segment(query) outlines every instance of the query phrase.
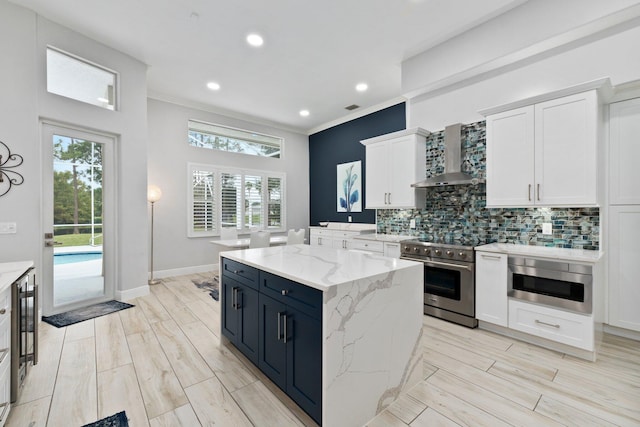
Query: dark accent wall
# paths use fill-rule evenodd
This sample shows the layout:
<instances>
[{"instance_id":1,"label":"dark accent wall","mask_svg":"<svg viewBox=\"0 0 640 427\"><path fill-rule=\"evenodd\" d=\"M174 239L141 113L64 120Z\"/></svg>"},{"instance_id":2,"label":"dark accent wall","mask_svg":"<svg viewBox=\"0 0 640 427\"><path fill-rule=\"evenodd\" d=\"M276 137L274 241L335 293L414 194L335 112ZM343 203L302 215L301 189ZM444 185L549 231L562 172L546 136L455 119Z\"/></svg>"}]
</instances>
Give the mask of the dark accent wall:
<instances>
[{"instance_id":1,"label":"dark accent wall","mask_svg":"<svg viewBox=\"0 0 640 427\"><path fill-rule=\"evenodd\" d=\"M364 209L366 203L365 178L366 167L365 154L365 148L360 142L361 140L405 129L406 125L406 113L405 102L395 105L322 131L309 136L310 225L317 225L321 221L346 222L351 214L353 223L375 223L377 211ZM338 212L336 191L337 183L336 169L337 164L362 160L362 172L363 212Z\"/></svg>"}]
</instances>

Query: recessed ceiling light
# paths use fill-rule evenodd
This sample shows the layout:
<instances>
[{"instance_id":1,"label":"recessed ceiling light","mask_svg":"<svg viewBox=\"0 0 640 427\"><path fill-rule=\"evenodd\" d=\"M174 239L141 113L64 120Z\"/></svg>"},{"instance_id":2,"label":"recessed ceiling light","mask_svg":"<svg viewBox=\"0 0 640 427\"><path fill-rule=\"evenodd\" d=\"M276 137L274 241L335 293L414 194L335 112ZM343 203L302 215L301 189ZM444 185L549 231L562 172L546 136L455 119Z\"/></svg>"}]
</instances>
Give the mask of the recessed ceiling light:
<instances>
[{"instance_id":1,"label":"recessed ceiling light","mask_svg":"<svg viewBox=\"0 0 640 427\"><path fill-rule=\"evenodd\" d=\"M259 47L263 45L264 41L262 37L257 34L253 33L248 35L246 39L248 44L255 47Z\"/></svg>"},{"instance_id":2,"label":"recessed ceiling light","mask_svg":"<svg viewBox=\"0 0 640 427\"><path fill-rule=\"evenodd\" d=\"M300 116L305 117L309 116L310 114L311 113L307 110L302 110L299 112Z\"/></svg>"},{"instance_id":3,"label":"recessed ceiling light","mask_svg":"<svg viewBox=\"0 0 640 427\"><path fill-rule=\"evenodd\" d=\"M218 90L220 89L220 85L216 82L209 82L208 81L207 86L210 90Z\"/></svg>"},{"instance_id":4,"label":"recessed ceiling light","mask_svg":"<svg viewBox=\"0 0 640 427\"><path fill-rule=\"evenodd\" d=\"M363 92L367 90L368 89L368 85L365 83L358 83L355 88L359 92Z\"/></svg>"}]
</instances>

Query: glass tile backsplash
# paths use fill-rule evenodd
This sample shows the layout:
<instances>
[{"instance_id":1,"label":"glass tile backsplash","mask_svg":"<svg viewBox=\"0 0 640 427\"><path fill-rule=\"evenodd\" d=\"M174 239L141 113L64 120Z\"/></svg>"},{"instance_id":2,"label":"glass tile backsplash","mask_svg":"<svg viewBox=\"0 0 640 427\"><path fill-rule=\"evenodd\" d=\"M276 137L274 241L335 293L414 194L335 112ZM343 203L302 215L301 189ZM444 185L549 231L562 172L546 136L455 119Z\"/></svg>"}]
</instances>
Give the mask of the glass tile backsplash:
<instances>
[{"instance_id":1,"label":"glass tile backsplash","mask_svg":"<svg viewBox=\"0 0 640 427\"><path fill-rule=\"evenodd\" d=\"M428 240L468 245L476 245L494 242L595 250L599 250L599 231L600 221L599 208L486 208L486 184L433 187L421 190L427 192L427 201L424 209L379 209L376 215L378 233L412 235ZM485 121L463 126L462 157L462 171L479 178L484 178L486 169L486 154ZM427 177L444 172L444 131L431 134L427 139L426 155ZM542 235L542 223L552 223L552 235ZM414 218L416 229L410 229L410 222Z\"/></svg>"}]
</instances>

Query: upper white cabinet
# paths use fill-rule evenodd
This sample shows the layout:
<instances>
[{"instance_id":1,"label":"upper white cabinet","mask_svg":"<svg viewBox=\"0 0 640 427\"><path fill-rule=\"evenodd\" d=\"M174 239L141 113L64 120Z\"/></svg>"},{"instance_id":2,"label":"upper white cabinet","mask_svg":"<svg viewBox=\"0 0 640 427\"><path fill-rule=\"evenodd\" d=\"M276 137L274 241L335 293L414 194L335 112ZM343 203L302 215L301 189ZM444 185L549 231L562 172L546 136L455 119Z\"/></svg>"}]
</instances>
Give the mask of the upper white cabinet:
<instances>
[{"instance_id":1,"label":"upper white cabinet","mask_svg":"<svg viewBox=\"0 0 640 427\"><path fill-rule=\"evenodd\" d=\"M417 128L397 132L361 141L366 147L365 203L367 209L415 208L424 206L426 194L425 190L415 189L410 185L424 179L426 175L426 137L430 133L424 129Z\"/></svg>"},{"instance_id":2,"label":"upper white cabinet","mask_svg":"<svg viewBox=\"0 0 640 427\"><path fill-rule=\"evenodd\" d=\"M487 131L487 207L550 206L598 206L598 172L597 157L599 146L601 120L598 93L595 89L584 92L522 106L520 101L518 108L488 114L486 119Z\"/></svg>"},{"instance_id":3,"label":"upper white cabinet","mask_svg":"<svg viewBox=\"0 0 640 427\"><path fill-rule=\"evenodd\" d=\"M640 191L637 186L640 181L640 167L638 167L638 159L640 159L640 98L611 104L610 109L610 145L609 168L609 201L610 205L640 204Z\"/></svg>"}]
</instances>

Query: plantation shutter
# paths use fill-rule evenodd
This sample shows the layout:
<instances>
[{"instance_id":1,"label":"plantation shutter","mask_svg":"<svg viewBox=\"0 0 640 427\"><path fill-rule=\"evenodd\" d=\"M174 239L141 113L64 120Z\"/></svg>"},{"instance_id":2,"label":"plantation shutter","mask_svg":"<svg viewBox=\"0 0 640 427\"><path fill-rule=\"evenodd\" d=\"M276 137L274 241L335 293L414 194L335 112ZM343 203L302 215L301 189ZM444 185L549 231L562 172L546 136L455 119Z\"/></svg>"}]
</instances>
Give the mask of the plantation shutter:
<instances>
[{"instance_id":1,"label":"plantation shutter","mask_svg":"<svg viewBox=\"0 0 640 427\"><path fill-rule=\"evenodd\" d=\"M263 212L263 197L262 176L250 175L244 175L244 194L245 216L244 223L246 228L260 228L264 225Z\"/></svg>"},{"instance_id":2,"label":"plantation shutter","mask_svg":"<svg viewBox=\"0 0 640 427\"><path fill-rule=\"evenodd\" d=\"M194 170L192 175L193 187L193 232L216 231L216 223L214 220L215 211L214 192L214 173L210 171L206 171Z\"/></svg>"},{"instance_id":3,"label":"plantation shutter","mask_svg":"<svg viewBox=\"0 0 640 427\"><path fill-rule=\"evenodd\" d=\"M239 229L241 214L242 216L242 175L229 173L221 173L221 182L222 186L221 191L221 227L229 227L234 226Z\"/></svg>"},{"instance_id":4,"label":"plantation shutter","mask_svg":"<svg viewBox=\"0 0 640 427\"><path fill-rule=\"evenodd\" d=\"M267 228L281 228L283 223L282 218L282 211L281 209L283 193L282 178L268 177L268 194L267 211L268 219Z\"/></svg>"}]
</instances>

